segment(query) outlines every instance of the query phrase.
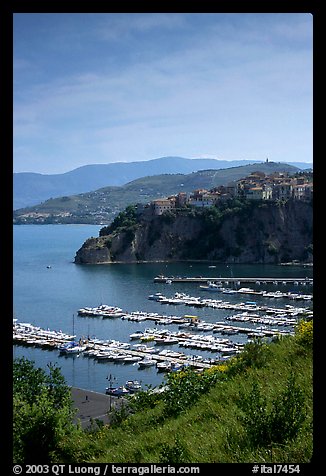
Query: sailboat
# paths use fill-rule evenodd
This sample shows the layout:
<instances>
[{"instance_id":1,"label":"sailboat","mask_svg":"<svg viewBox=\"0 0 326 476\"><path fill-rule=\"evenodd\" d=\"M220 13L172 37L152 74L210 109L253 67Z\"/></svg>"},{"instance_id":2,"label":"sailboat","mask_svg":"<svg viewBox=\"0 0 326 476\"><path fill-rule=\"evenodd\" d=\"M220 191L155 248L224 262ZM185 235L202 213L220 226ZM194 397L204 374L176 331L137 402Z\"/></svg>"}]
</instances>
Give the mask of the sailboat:
<instances>
[{"instance_id":1,"label":"sailboat","mask_svg":"<svg viewBox=\"0 0 326 476\"><path fill-rule=\"evenodd\" d=\"M73 335L73 340L69 342L58 346L58 351L59 349L60 354L69 355L73 355L78 354L86 350L87 346L81 342L81 340L78 342L75 341L75 317L73 313L73 330L72 337Z\"/></svg>"}]
</instances>

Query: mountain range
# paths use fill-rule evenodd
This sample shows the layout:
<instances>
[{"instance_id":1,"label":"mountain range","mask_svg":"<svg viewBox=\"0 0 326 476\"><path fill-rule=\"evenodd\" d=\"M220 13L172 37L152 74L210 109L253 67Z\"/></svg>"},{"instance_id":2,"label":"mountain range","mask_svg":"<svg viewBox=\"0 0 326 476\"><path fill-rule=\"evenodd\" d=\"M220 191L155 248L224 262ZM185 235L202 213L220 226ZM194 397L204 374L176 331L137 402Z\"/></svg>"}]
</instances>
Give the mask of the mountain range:
<instances>
[{"instance_id":1,"label":"mountain range","mask_svg":"<svg viewBox=\"0 0 326 476\"><path fill-rule=\"evenodd\" d=\"M253 164L262 162L253 160L232 160L204 159L206 158L193 159L178 157L162 157L146 161L130 162L120 162L105 164L96 164L83 166L62 174L43 174L26 172L14 173L13 180L13 206L14 210L38 204L51 198L77 194L93 191L108 186L121 186L141 177L165 174L187 174L202 170L212 169L217 170ZM312 168L312 163L291 162L287 163L301 169Z\"/></svg>"}]
</instances>

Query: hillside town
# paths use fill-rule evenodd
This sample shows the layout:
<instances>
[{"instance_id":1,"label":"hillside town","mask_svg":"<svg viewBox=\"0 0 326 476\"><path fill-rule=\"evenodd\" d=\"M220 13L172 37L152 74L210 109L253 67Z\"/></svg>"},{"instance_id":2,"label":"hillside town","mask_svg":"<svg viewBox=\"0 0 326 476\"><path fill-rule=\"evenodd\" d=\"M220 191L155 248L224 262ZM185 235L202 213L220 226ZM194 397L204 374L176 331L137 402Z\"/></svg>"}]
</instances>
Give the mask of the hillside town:
<instances>
[{"instance_id":1,"label":"hillside town","mask_svg":"<svg viewBox=\"0 0 326 476\"><path fill-rule=\"evenodd\" d=\"M194 190L192 193L180 192L167 198L157 199L144 206L139 206L141 212L153 215L161 215L166 211L185 207L186 205L197 207L208 207L216 205L219 201L234 198L239 198L251 200L286 200L290 199L299 200L311 200L313 196L313 177L312 173L300 173L295 176L291 176L285 172L277 172L267 175L264 172L256 171L247 176L225 186L221 185L210 190L202 189Z\"/></svg>"}]
</instances>

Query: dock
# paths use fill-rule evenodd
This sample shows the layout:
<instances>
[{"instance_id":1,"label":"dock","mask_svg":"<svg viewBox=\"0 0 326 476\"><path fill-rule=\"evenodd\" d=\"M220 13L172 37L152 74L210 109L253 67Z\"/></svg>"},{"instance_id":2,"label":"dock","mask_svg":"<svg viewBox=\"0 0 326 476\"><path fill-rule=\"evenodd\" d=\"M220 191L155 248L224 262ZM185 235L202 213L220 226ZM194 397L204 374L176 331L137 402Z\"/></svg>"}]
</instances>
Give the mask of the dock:
<instances>
[{"instance_id":1,"label":"dock","mask_svg":"<svg viewBox=\"0 0 326 476\"><path fill-rule=\"evenodd\" d=\"M304 278L298 278L294 277L288 278L262 277L204 277L200 276L194 277L172 277L160 275L154 278L154 283L206 283L210 282L213 283L217 283L239 285L246 283L247 284L277 284L275 285L286 284L313 285L313 278L306 277Z\"/></svg>"}]
</instances>

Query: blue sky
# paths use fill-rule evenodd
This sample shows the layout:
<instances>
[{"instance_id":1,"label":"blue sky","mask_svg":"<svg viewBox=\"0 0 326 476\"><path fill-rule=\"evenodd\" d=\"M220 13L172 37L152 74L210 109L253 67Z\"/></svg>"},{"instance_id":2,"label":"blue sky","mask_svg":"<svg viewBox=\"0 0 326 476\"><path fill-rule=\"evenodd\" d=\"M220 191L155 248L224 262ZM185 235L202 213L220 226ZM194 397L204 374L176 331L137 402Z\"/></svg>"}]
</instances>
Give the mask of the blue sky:
<instances>
[{"instance_id":1,"label":"blue sky","mask_svg":"<svg viewBox=\"0 0 326 476\"><path fill-rule=\"evenodd\" d=\"M228 160L243 159L312 162L312 45L313 17L307 13L154 13L44 14L14 13L14 172L62 173L87 164L147 160L163 156L206 157Z\"/></svg>"}]
</instances>

